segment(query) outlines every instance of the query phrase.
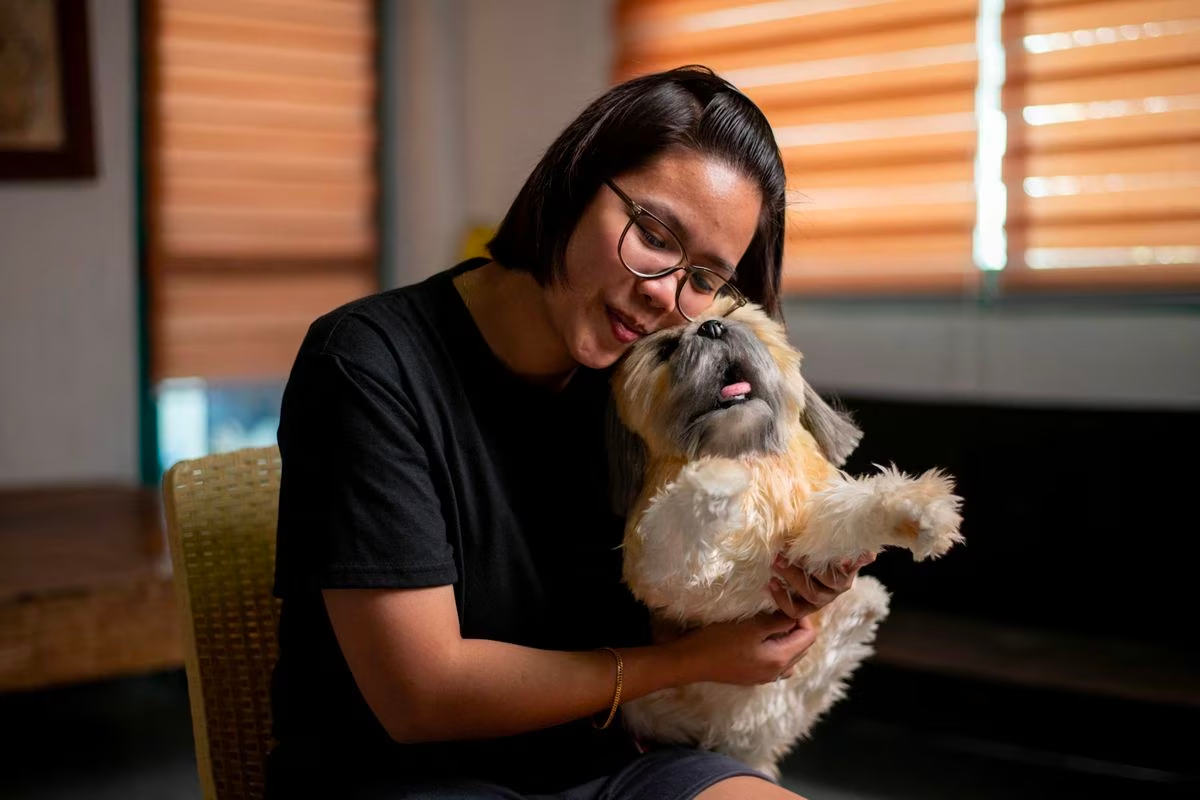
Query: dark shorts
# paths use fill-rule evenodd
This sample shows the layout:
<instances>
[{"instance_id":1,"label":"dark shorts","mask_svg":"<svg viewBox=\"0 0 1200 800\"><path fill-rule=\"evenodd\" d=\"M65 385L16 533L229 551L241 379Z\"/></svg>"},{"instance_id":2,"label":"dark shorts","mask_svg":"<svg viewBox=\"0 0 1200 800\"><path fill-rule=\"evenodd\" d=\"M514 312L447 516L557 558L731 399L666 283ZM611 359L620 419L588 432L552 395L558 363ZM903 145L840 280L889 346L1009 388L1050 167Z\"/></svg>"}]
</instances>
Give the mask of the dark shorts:
<instances>
[{"instance_id":1,"label":"dark shorts","mask_svg":"<svg viewBox=\"0 0 1200 800\"><path fill-rule=\"evenodd\" d=\"M376 794L355 794L357 800L689 800L719 781L738 776L749 776L770 780L767 776L732 758L719 754L687 748L664 748L639 756L619 772L552 795L521 795L502 786L472 781L441 782L398 789L394 787Z\"/></svg>"}]
</instances>

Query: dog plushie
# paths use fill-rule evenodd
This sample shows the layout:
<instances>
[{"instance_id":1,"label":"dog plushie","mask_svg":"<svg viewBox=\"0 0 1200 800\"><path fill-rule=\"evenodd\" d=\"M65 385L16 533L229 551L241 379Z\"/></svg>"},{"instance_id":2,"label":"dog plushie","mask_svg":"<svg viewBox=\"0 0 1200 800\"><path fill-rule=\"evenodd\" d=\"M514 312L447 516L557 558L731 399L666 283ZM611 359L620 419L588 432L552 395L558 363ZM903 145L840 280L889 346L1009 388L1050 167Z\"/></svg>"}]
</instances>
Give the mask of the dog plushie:
<instances>
[{"instance_id":1,"label":"dog plushie","mask_svg":"<svg viewBox=\"0 0 1200 800\"><path fill-rule=\"evenodd\" d=\"M644 337L633 346L613 377L615 419L612 428L614 503L627 518L623 545L624 581L657 619L685 629L777 610L768 588L774 558L781 552L792 562L804 557L812 571L891 546L908 548L918 560L942 554L959 541L960 505L949 478L934 469L914 479L889 468L869 477L850 477L839 469L861 438L857 427L821 400L801 376L801 354L789 344L784 328L755 305L747 305L724 317L712 317ZM876 629L888 610L888 595L876 579L860 575L849 590L816 613L817 639L788 678L753 687L703 683L658 692L624 705L625 725L643 740L692 745L723 752L776 777L778 762L845 691L848 677L871 652Z\"/></svg>"}]
</instances>

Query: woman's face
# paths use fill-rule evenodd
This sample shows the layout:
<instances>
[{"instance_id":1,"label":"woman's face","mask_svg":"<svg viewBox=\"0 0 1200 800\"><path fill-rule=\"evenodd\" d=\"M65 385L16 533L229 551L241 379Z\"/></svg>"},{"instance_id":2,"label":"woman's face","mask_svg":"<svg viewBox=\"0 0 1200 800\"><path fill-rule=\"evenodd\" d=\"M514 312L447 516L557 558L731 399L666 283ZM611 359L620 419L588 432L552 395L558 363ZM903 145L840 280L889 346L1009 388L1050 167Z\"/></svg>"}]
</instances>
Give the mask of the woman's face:
<instances>
[{"instance_id":1,"label":"woman's face","mask_svg":"<svg viewBox=\"0 0 1200 800\"><path fill-rule=\"evenodd\" d=\"M608 186L603 185L583 213L568 243L565 266L567 280L550 284L545 292L550 321L574 361L588 368L610 367L639 337L686 321L675 307L676 288L686 275L682 270L657 279L642 279L627 271L618 255L618 242L629 219L628 207ZM692 264L704 267L736 266L751 243L757 226L762 200L757 184L726 164L693 151L671 151L643 169L614 176L614 183L631 198L668 224L681 241Z\"/></svg>"}]
</instances>

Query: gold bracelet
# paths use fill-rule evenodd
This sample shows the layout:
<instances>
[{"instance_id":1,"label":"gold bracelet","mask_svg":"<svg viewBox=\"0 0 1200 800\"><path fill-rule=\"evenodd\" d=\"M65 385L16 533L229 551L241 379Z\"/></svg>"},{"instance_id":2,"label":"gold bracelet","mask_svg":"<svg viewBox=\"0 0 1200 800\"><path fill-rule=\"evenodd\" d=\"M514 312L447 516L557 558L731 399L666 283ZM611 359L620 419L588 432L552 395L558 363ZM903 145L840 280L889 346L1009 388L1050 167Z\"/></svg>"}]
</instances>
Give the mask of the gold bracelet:
<instances>
[{"instance_id":1,"label":"gold bracelet","mask_svg":"<svg viewBox=\"0 0 1200 800\"><path fill-rule=\"evenodd\" d=\"M603 724L598 724L593 716L592 723L593 727L600 730L607 729L611 724L615 716L620 703L623 686L623 661L622 657L618 651L609 647L603 647L598 649L606 651L612 655L615 661L616 669L616 673L615 688L607 718Z\"/></svg>"}]
</instances>

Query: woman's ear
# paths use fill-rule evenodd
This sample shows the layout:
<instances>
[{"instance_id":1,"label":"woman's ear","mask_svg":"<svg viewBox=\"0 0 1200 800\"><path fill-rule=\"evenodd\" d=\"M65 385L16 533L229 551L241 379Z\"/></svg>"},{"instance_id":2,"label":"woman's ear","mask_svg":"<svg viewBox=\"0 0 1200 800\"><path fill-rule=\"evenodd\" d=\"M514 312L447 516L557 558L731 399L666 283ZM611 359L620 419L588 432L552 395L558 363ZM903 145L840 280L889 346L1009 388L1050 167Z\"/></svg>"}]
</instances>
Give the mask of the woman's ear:
<instances>
[{"instance_id":1,"label":"woman's ear","mask_svg":"<svg viewBox=\"0 0 1200 800\"><path fill-rule=\"evenodd\" d=\"M803 380L805 407L801 415L803 425L813 435L827 460L836 466L841 467L862 439L862 432L853 422L849 414L834 408L825 402L807 382Z\"/></svg>"},{"instance_id":2,"label":"woman's ear","mask_svg":"<svg viewBox=\"0 0 1200 800\"><path fill-rule=\"evenodd\" d=\"M610 506L615 515L626 518L642 490L646 460L646 449L642 440L621 421L617 412L615 402L610 399L607 412L607 442Z\"/></svg>"}]
</instances>

